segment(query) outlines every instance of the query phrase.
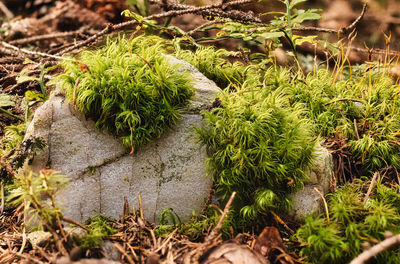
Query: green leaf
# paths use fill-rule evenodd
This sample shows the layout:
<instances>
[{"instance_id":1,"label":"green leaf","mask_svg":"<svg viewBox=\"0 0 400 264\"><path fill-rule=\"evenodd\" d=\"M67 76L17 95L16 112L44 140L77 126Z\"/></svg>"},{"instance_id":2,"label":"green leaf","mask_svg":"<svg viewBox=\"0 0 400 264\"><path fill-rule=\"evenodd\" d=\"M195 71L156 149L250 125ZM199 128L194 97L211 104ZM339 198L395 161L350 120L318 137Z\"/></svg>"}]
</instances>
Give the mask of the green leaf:
<instances>
[{"instance_id":1,"label":"green leaf","mask_svg":"<svg viewBox=\"0 0 400 264\"><path fill-rule=\"evenodd\" d=\"M294 41L296 46L299 45L303 44L305 42L314 43L314 41L317 36L313 35L314 36L305 36L307 37L299 36L294 36L299 38L295 38L295 40Z\"/></svg>"},{"instance_id":2,"label":"green leaf","mask_svg":"<svg viewBox=\"0 0 400 264\"><path fill-rule=\"evenodd\" d=\"M266 32L261 34L260 35L260 36L266 39L270 39L282 37L284 36L284 33L282 32Z\"/></svg>"},{"instance_id":3,"label":"green leaf","mask_svg":"<svg viewBox=\"0 0 400 264\"><path fill-rule=\"evenodd\" d=\"M298 23L296 24L300 24L304 21L307 20L317 20L321 18L322 17L318 14L313 12L306 11L305 13L304 10L300 10L296 17L292 19L293 24ZM302 12L300 11L304 11Z\"/></svg>"},{"instance_id":4,"label":"green leaf","mask_svg":"<svg viewBox=\"0 0 400 264\"><path fill-rule=\"evenodd\" d=\"M21 83L31 81L39 81L39 78L38 78L34 76L29 76L30 70L28 69L23 69L20 74L21 75L16 78L17 82L17 83Z\"/></svg>"},{"instance_id":5,"label":"green leaf","mask_svg":"<svg viewBox=\"0 0 400 264\"><path fill-rule=\"evenodd\" d=\"M303 2L305 2L308 0L293 0L292 2L291 0L289 7L290 9L299 4Z\"/></svg>"},{"instance_id":6,"label":"green leaf","mask_svg":"<svg viewBox=\"0 0 400 264\"><path fill-rule=\"evenodd\" d=\"M0 94L0 107L15 106L15 102L12 101L12 96L5 94Z\"/></svg>"},{"instance_id":7,"label":"green leaf","mask_svg":"<svg viewBox=\"0 0 400 264\"><path fill-rule=\"evenodd\" d=\"M33 91L28 91L25 93L25 97L30 101L44 101L45 97L44 94Z\"/></svg>"}]
</instances>

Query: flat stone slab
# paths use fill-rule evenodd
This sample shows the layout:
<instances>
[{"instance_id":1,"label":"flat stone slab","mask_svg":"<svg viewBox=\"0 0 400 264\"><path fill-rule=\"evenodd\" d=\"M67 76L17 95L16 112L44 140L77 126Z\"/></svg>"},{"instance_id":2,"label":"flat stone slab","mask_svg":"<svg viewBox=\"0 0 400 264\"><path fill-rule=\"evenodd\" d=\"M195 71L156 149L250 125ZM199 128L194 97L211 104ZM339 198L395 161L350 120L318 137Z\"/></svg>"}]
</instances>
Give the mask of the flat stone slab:
<instances>
[{"instance_id":1,"label":"flat stone slab","mask_svg":"<svg viewBox=\"0 0 400 264\"><path fill-rule=\"evenodd\" d=\"M129 204L139 208L138 199L138 194L141 194L144 214L147 220L155 222L162 211L167 208L172 208L184 221L189 219L193 210L200 212L211 187L212 179L206 176L206 168L205 161L207 157L205 149L201 148L194 133L193 126L200 126L202 118L198 109L214 100L214 96L221 90L190 64L168 56L171 64L182 64L180 71L190 71L192 75L195 94L191 99L187 111L175 127L164 133L161 137L137 149L131 156L122 145L120 140L95 128L93 121L85 119L84 115L74 109L65 99L64 95L58 92L54 92L48 101L36 110L34 117L27 130L26 137L40 137L45 141L47 146L39 155L35 156L31 165L26 168L37 172L48 165L69 177L70 183L67 188L57 197L63 204L65 216L81 222L96 214L103 214L110 217L118 218L123 211L124 197L127 197Z\"/></svg>"}]
</instances>

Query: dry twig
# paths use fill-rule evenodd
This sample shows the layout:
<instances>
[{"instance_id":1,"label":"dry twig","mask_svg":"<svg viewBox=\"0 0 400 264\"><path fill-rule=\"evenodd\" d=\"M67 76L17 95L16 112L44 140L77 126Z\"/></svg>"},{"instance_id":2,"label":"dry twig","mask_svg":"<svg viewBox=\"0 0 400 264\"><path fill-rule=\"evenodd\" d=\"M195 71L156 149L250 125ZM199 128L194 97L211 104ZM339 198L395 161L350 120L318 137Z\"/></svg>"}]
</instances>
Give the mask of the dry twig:
<instances>
[{"instance_id":1,"label":"dry twig","mask_svg":"<svg viewBox=\"0 0 400 264\"><path fill-rule=\"evenodd\" d=\"M63 38L71 36L76 36L82 33L82 32L87 29L84 27L80 29L75 31L62 32L56 33L47 34L34 36L26 38L19 39L10 41L8 43L12 45L20 45L30 43L37 41L53 39L58 38Z\"/></svg>"},{"instance_id":2,"label":"dry twig","mask_svg":"<svg viewBox=\"0 0 400 264\"><path fill-rule=\"evenodd\" d=\"M354 259L352 260L350 264L363 264L367 262L367 261L381 252L397 244L400 244L400 235L396 235L389 238L388 238L365 251Z\"/></svg>"},{"instance_id":3,"label":"dry twig","mask_svg":"<svg viewBox=\"0 0 400 264\"><path fill-rule=\"evenodd\" d=\"M379 174L378 172L375 172L372 179L367 192L365 196L363 201L363 205L365 205L367 201L368 200L374 186L376 181L377 177Z\"/></svg>"},{"instance_id":4,"label":"dry twig","mask_svg":"<svg viewBox=\"0 0 400 264\"><path fill-rule=\"evenodd\" d=\"M203 244L198 248L197 249L193 257L193 261L194 263L198 263L199 258L206 252L209 247L213 242L217 235L220 231L222 227L223 222L225 218L228 213L233 200L237 192L233 192L225 207L223 212L217 224L205 239Z\"/></svg>"},{"instance_id":5,"label":"dry twig","mask_svg":"<svg viewBox=\"0 0 400 264\"><path fill-rule=\"evenodd\" d=\"M10 20L14 18L14 15L7 7L3 2L4 1L0 1L0 9L7 18L9 20Z\"/></svg>"}]
</instances>

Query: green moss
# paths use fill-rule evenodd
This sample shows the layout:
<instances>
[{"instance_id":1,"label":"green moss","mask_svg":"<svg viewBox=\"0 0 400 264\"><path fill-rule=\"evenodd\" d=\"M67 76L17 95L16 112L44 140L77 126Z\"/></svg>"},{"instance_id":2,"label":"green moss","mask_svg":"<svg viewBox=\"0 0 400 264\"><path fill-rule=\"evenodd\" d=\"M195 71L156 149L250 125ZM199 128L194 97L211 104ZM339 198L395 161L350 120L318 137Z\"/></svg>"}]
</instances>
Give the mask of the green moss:
<instances>
[{"instance_id":1,"label":"green moss","mask_svg":"<svg viewBox=\"0 0 400 264\"><path fill-rule=\"evenodd\" d=\"M200 47L193 52L189 50L181 49L179 45L175 45L175 56L178 58L186 61L194 66L207 77L215 82L219 87L224 88L231 87L236 88L244 83L251 84L258 81L260 71L263 67L262 64L256 65L245 66L240 62L237 61L232 63L227 60L230 56L236 56L237 52L232 52L222 49L216 49L212 47Z\"/></svg>"},{"instance_id":2,"label":"green moss","mask_svg":"<svg viewBox=\"0 0 400 264\"><path fill-rule=\"evenodd\" d=\"M245 83L234 92L223 91L220 96L222 106L209 111L204 111L205 127L197 129L201 140L208 148L212 155L208 161L209 166L220 194L226 199L235 190L238 194L233 209L241 213L245 221L256 220L260 213L271 210L284 211L291 205L287 195L302 186L305 176L302 170L311 163L315 140L312 136L312 125L306 118L300 118L305 114L301 106L297 104L290 104L290 98L279 90L271 91L257 87L251 87Z\"/></svg>"},{"instance_id":3,"label":"green moss","mask_svg":"<svg viewBox=\"0 0 400 264\"><path fill-rule=\"evenodd\" d=\"M137 147L148 142L153 138L160 136L165 129L172 126L178 119L185 101L191 96L192 92L190 81L188 74L176 72L178 66L171 66L163 55L164 50L162 42L156 38L142 37L127 39L121 36L116 40L108 39L104 47L93 51L84 51L77 59L77 63L65 60L62 64L65 73L57 77L56 82L60 83L67 96L79 110L96 121L96 126L109 131L121 137L125 146Z\"/></svg>"},{"instance_id":4,"label":"green moss","mask_svg":"<svg viewBox=\"0 0 400 264\"><path fill-rule=\"evenodd\" d=\"M101 215L95 215L87 220L85 223L89 229L88 234L84 237L75 237L75 243L85 250L92 250L99 247L103 246L103 239L108 237L118 232L118 230L112 228L111 225L114 221L108 218Z\"/></svg>"},{"instance_id":5,"label":"green moss","mask_svg":"<svg viewBox=\"0 0 400 264\"><path fill-rule=\"evenodd\" d=\"M318 263L347 263L363 251L362 243L370 243L374 244L384 239L384 232L389 231L395 234L400 233L400 198L399 185L387 186L381 183L378 183L367 202L363 204L364 195L369 185L368 181L357 180L357 182L345 185L336 193L328 196L328 200L330 220L329 223L325 215L321 215L317 217L310 216L306 219L306 223L297 231L296 237L305 245L301 252L310 261ZM392 249L381 253L368 263L398 263L400 256L400 249Z\"/></svg>"},{"instance_id":6,"label":"green moss","mask_svg":"<svg viewBox=\"0 0 400 264\"><path fill-rule=\"evenodd\" d=\"M376 171L389 166L400 168L400 148L397 142L400 129L400 102L398 98L399 88L388 75L375 69L371 69L365 72L361 71L358 75L345 76L341 79L335 81L333 74L326 70L320 70L307 76L289 74L288 70L283 70L278 73L272 70L266 72L264 79L269 81L265 82L270 90L280 90L289 97L291 102L303 104L305 111L305 117L313 121L315 134L327 138L333 137L347 140L352 157L360 175L371 175Z\"/></svg>"},{"instance_id":7,"label":"green moss","mask_svg":"<svg viewBox=\"0 0 400 264\"><path fill-rule=\"evenodd\" d=\"M0 143L0 155L4 155L5 154L9 151L15 148L23 141L25 135L26 123L22 123L18 125L14 125L6 126L4 129L5 133L3 137L1 138Z\"/></svg>"}]
</instances>

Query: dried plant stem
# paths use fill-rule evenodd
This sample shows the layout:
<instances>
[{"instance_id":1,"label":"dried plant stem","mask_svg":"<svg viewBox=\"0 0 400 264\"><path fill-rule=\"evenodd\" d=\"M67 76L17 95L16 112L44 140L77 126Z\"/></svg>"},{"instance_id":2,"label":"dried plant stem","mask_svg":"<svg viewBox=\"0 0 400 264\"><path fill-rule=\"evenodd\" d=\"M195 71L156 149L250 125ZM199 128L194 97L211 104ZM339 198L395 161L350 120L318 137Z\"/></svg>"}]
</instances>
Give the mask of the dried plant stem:
<instances>
[{"instance_id":1,"label":"dried plant stem","mask_svg":"<svg viewBox=\"0 0 400 264\"><path fill-rule=\"evenodd\" d=\"M327 220L328 225L330 222L329 213L328 206L326 200L324 196L320 191L318 188L314 187L314 190L319 194L323 201L326 214Z\"/></svg>"},{"instance_id":2,"label":"dried plant stem","mask_svg":"<svg viewBox=\"0 0 400 264\"><path fill-rule=\"evenodd\" d=\"M69 60L74 61L73 59L61 57L56 55L49 54L41 52L37 52L28 50L27 49L19 48L6 42L2 41L1 40L1 45L7 49L10 49L17 52L19 54L26 54L30 55L46 57L58 60L60 59L65 60Z\"/></svg>"},{"instance_id":3,"label":"dried plant stem","mask_svg":"<svg viewBox=\"0 0 400 264\"><path fill-rule=\"evenodd\" d=\"M29 43L42 40L46 40L58 38L63 38L71 36L75 36L80 34L86 29L82 28L81 29L76 31L72 31L56 33L40 35L30 37L26 38L19 39L7 42L10 44L13 45L20 45Z\"/></svg>"},{"instance_id":4,"label":"dried plant stem","mask_svg":"<svg viewBox=\"0 0 400 264\"><path fill-rule=\"evenodd\" d=\"M72 219L68 218L64 216L63 215L62 220L66 222L77 226L87 231L89 231L89 228L86 226Z\"/></svg>"},{"instance_id":5,"label":"dried plant stem","mask_svg":"<svg viewBox=\"0 0 400 264\"><path fill-rule=\"evenodd\" d=\"M271 210L270 212L273 216L276 221L280 224L284 226L284 228L290 232L292 234L296 233L280 218L276 213Z\"/></svg>"},{"instance_id":6,"label":"dried plant stem","mask_svg":"<svg viewBox=\"0 0 400 264\"><path fill-rule=\"evenodd\" d=\"M127 261L131 264L135 264L135 263L131 257L130 257L119 243L116 242L113 244L116 249L122 254L126 257Z\"/></svg>"},{"instance_id":7,"label":"dried plant stem","mask_svg":"<svg viewBox=\"0 0 400 264\"><path fill-rule=\"evenodd\" d=\"M359 16L355 19L353 23L346 27L344 27L338 30L332 29L323 28L313 27L303 27L293 28L293 30L300 31L312 31L325 33L338 34L345 34L351 32L361 20L364 16L368 6L366 1L364 4L361 12Z\"/></svg>"},{"instance_id":8,"label":"dried plant stem","mask_svg":"<svg viewBox=\"0 0 400 264\"><path fill-rule=\"evenodd\" d=\"M230 197L219 220L217 224L205 239L203 244L197 249L193 257L193 263L198 263L199 258L201 257L213 242L217 235L220 231L222 227L223 222L225 218L228 213L233 200L237 192L233 192Z\"/></svg>"},{"instance_id":9,"label":"dried plant stem","mask_svg":"<svg viewBox=\"0 0 400 264\"><path fill-rule=\"evenodd\" d=\"M4 1L0 1L0 9L1 11L7 18L8 19L10 20L14 18L14 15L7 7L3 2Z\"/></svg>"},{"instance_id":10,"label":"dried plant stem","mask_svg":"<svg viewBox=\"0 0 400 264\"><path fill-rule=\"evenodd\" d=\"M11 177L15 178L17 175L17 173L15 171L7 161L2 157L0 157L0 164L3 169L5 169L5 170Z\"/></svg>"},{"instance_id":11,"label":"dried plant stem","mask_svg":"<svg viewBox=\"0 0 400 264\"><path fill-rule=\"evenodd\" d=\"M205 239L205 244L210 244L212 241L220 231L222 227L223 222L225 218L228 213L233 200L236 194L236 192L233 192L224 209L223 213L220 218L218 223L217 224L210 233Z\"/></svg>"},{"instance_id":12,"label":"dried plant stem","mask_svg":"<svg viewBox=\"0 0 400 264\"><path fill-rule=\"evenodd\" d=\"M352 260L350 264L362 264L367 262L367 261L381 252L397 244L400 244L400 235L395 235L395 236L388 238L365 251L354 259Z\"/></svg>"},{"instance_id":13,"label":"dried plant stem","mask_svg":"<svg viewBox=\"0 0 400 264\"><path fill-rule=\"evenodd\" d=\"M367 192L365 196L363 201L363 205L365 205L365 204L369 198L370 195L375 184L377 177L380 174L377 172L375 172L372 179Z\"/></svg>"},{"instance_id":14,"label":"dried plant stem","mask_svg":"<svg viewBox=\"0 0 400 264\"><path fill-rule=\"evenodd\" d=\"M205 203L200 214L201 215L205 215L209 206L210 206L212 199L215 193L215 189L213 188L211 188L209 192L209 194Z\"/></svg>"}]
</instances>

